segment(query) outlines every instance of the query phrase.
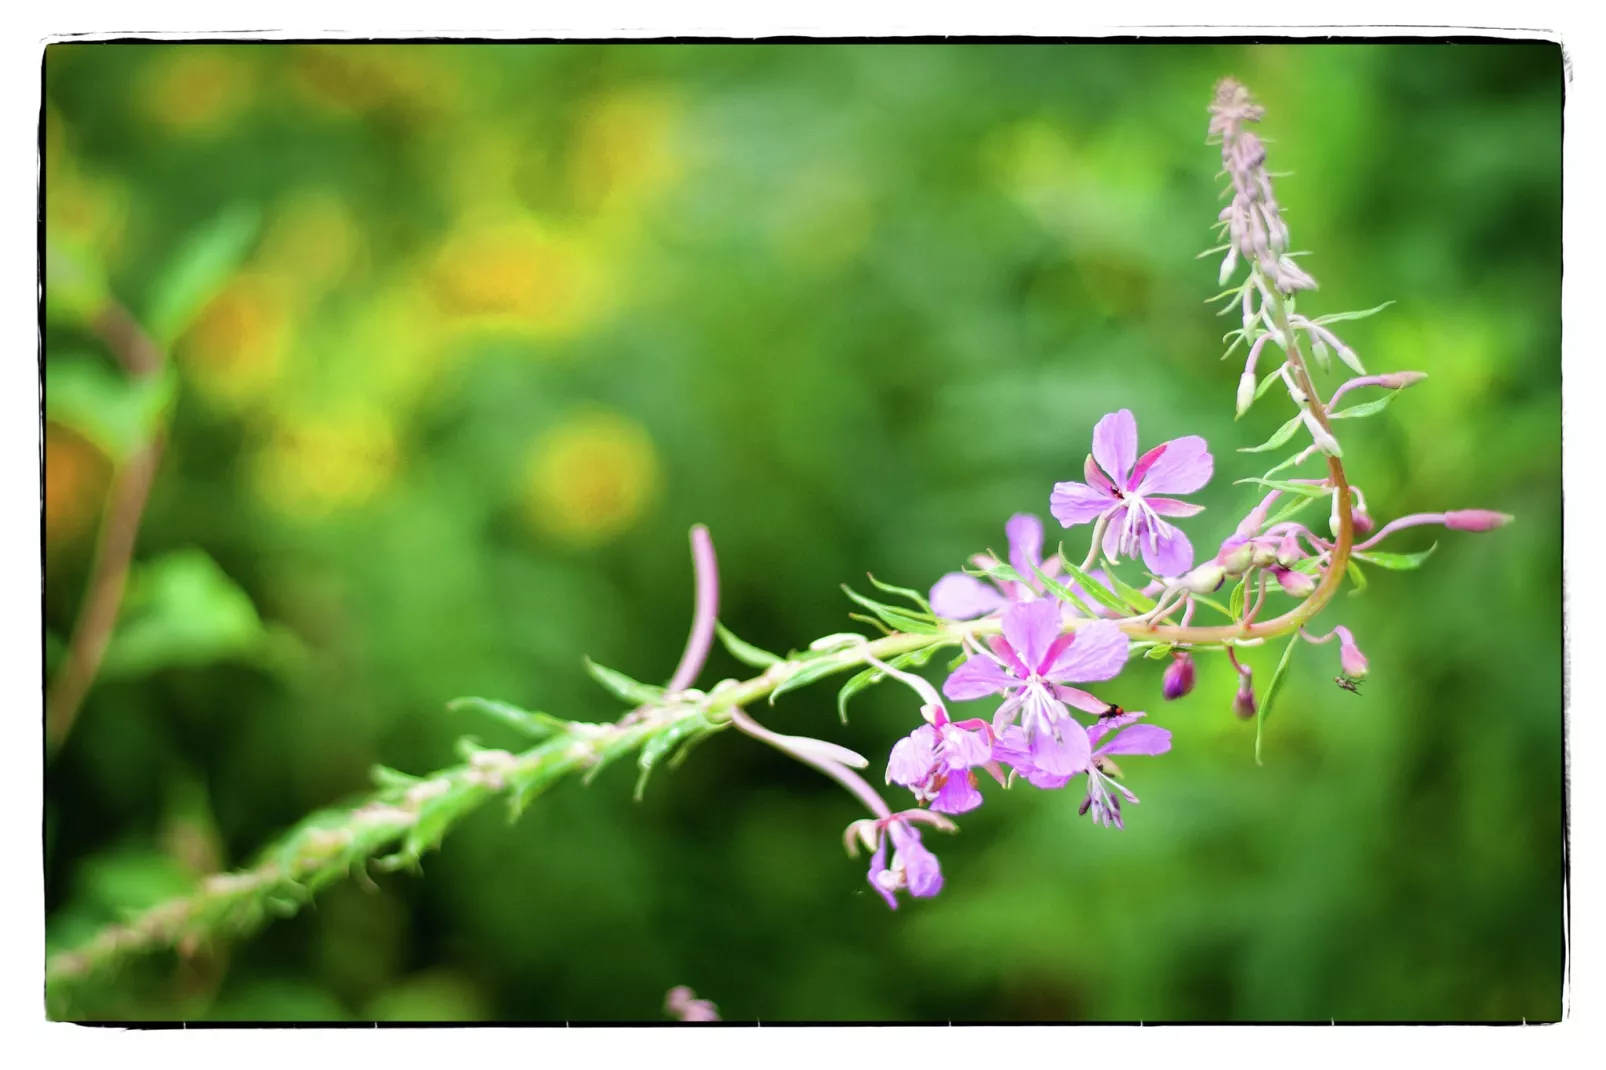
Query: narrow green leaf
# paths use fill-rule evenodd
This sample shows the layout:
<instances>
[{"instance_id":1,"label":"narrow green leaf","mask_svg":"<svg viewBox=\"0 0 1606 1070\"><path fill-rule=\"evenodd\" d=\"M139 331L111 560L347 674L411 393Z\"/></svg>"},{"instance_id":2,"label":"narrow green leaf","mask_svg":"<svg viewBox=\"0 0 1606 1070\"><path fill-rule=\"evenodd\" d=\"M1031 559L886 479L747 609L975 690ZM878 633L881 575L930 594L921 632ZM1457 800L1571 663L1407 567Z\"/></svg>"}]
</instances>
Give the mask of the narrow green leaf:
<instances>
[{"instance_id":1,"label":"narrow green leaf","mask_svg":"<svg viewBox=\"0 0 1606 1070\"><path fill-rule=\"evenodd\" d=\"M1227 606L1214 599L1204 595L1197 594L1193 594L1189 596L1193 601L1201 603L1230 618L1232 615Z\"/></svg>"},{"instance_id":2,"label":"narrow green leaf","mask_svg":"<svg viewBox=\"0 0 1606 1070\"><path fill-rule=\"evenodd\" d=\"M532 738L541 739L568 730L569 722L539 711L527 711L505 702L478 697L463 697L447 702L447 709L453 712L471 711L481 713L511 727Z\"/></svg>"},{"instance_id":3,"label":"narrow green leaf","mask_svg":"<svg viewBox=\"0 0 1606 1070\"><path fill-rule=\"evenodd\" d=\"M1257 385L1254 395L1254 400L1260 399L1270 388L1272 384L1280 380L1281 376L1281 369L1286 361L1284 361L1261 379Z\"/></svg>"},{"instance_id":4,"label":"narrow green leaf","mask_svg":"<svg viewBox=\"0 0 1606 1070\"><path fill-rule=\"evenodd\" d=\"M1261 751L1262 729L1269 714L1290 660L1292 652L1301 635L1296 631L1285 648L1266 690L1260 704L1256 728L1255 757L1257 764L1261 764Z\"/></svg>"},{"instance_id":5,"label":"narrow green leaf","mask_svg":"<svg viewBox=\"0 0 1606 1070\"><path fill-rule=\"evenodd\" d=\"M1060 555L1062 564L1066 571L1089 596L1103 605L1124 614L1130 612L1130 608L1115 593L1086 573L1077 565L1065 558L1062 548Z\"/></svg>"},{"instance_id":6,"label":"narrow green leaf","mask_svg":"<svg viewBox=\"0 0 1606 1070\"><path fill-rule=\"evenodd\" d=\"M1401 391L1395 390L1375 400L1349 407L1339 411L1329 413L1329 419L1336 419L1366 417L1382 412Z\"/></svg>"},{"instance_id":7,"label":"narrow green leaf","mask_svg":"<svg viewBox=\"0 0 1606 1070\"><path fill-rule=\"evenodd\" d=\"M749 666L764 669L785 660L779 656L759 648L740 639L720 622L716 621L716 633L727 650L735 659Z\"/></svg>"},{"instance_id":8,"label":"narrow green leaf","mask_svg":"<svg viewBox=\"0 0 1606 1070\"><path fill-rule=\"evenodd\" d=\"M1246 573L1234 587L1229 597L1228 614L1233 620L1241 620L1244 612L1246 597L1246 586L1248 577Z\"/></svg>"},{"instance_id":9,"label":"narrow green leaf","mask_svg":"<svg viewBox=\"0 0 1606 1070\"><path fill-rule=\"evenodd\" d=\"M1266 526L1269 528L1292 518L1313 504L1318 499L1303 497L1297 497L1268 519Z\"/></svg>"},{"instance_id":10,"label":"narrow green leaf","mask_svg":"<svg viewBox=\"0 0 1606 1070\"><path fill-rule=\"evenodd\" d=\"M1352 596L1362 594L1367 588L1367 581L1363 572L1352 558L1347 563L1347 575L1355 586L1355 590L1351 592Z\"/></svg>"},{"instance_id":11,"label":"narrow green leaf","mask_svg":"<svg viewBox=\"0 0 1606 1070\"><path fill-rule=\"evenodd\" d=\"M1044 574L1041 569L1034 565L1033 570L1046 589L1058 597L1070 603L1081 613L1085 616L1092 617L1097 615L1071 588Z\"/></svg>"},{"instance_id":12,"label":"narrow green leaf","mask_svg":"<svg viewBox=\"0 0 1606 1070\"><path fill-rule=\"evenodd\" d=\"M1242 484L1256 484L1298 496L1315 499L1330 497L1332 490L1316 484L1297 483L1259 478L1247 478L1235 481L1235 485Z\"/></svg>"},{"instance_id":13,"label":"narrow green leaf","mask_svg":"<svg viewBox=\"0 0 1606 1070\"><path fill-rule=\"evenodd\" d=\"M421 778L376 763L370 770L370 778L379 788L405 789L421 782Z\"/></svg>"},{"instance_id":14,"label":"narrow green leaf","mask_svg":"<svg viewBox=\"0 0 1606 1070\"><path fill-rule=\"evenodd\" d=\"M1164 643L1159 643L1145 650L1143 654L1144 658L1152 660L1162 660L1169 656L1174 649L1174 644Z\"/></svg>"},{"instance_id":15,"label":"narrow green leaf","mask_svg":"<svg viewBox=\"0 0 1606 1070\"><path fill-rule=\"evenodd\" d=\"M188 238L173 258L168 270L155 286L146 323L157 342L168 346L189 328L194 318L223 287L245 258L257 236L261 214L254 206L236 205L214 217Z\"/></svg>"},{"instance_id":16,"label":"narrow green leaf","mask_svg":"<svg viewBox=\"0 0 1606 1070\"><path fill-rule=\"evenodd\" d=\"M1265 442L1255 447L1239 448L1238 452L1245 452L1252 453L1269 451L1280 447L1292 438L1301 423L1301 416L1297 414L1283 425Z\"/></svg>"},{"instance_id":17,"label":"narrow green leaf","mask_svg":"<svg viewBox=\"0 0 1606 1070\"><path fill-rule=\"evenodd\" d=\"M888 593L901 595L918 605L924 613L932 613L930 604L926 597L914 590L885 583L877 579L873 574L867 573L867 577L872 584L880 590Z\"/></svg>"},{"instance_id":18,"label":"narrow green leaf","mask_svg":"<svg viewBox=\"0 0 1606 1070\"><path fill-rule=\"evenodd\" d=\"M1352 558L1390 570L1413 570L1420 567L1436 549L1437 544L1435 542L1428 550L1417 553L1357 552L1352 552Z\"/></svg>"},{"instance_id":19,"label":"narrow green leaf","mask_svg":"<svg viewBox=\"0 0 1606 1070\"><path fill-rule=\"evenodd\" d=\"M1106 574L1115 590L1128 605L1140 612L1146 612L1155 608L1157 603L1139 590L1127 584L1111 569L1106 569Z\"/></svg>"},{"instance_id":20,"label":"narrow green leaf","mask_svg":"<svg viewBox=\"0 0 1606 1070\"><path fill-rule=\"evenodd\" d=\"M934 618L924 618L896 608L882 604L859 594L845 584L841 587L852 600L869 610L890 627L896 630L918 634L934 634L941 630Z\"/></svg>"},{"instance_id":21,"label":"narrow green leaf","mask_svg":"<svg viewBox=\"0 0 1606 1070\"><path fill-rule=\"evenodd\" d=\"M584 662L588 673L610 692L625 702L635 705L651 704L661 701L665 693L662 688L643 684L617 671L599 664L587 657Z\"/></svg>"},{"instance_id":22,"label":"narrow green leaf","mask_svg":"<svg viewBox=\"0 0 1606 1070\"><path fill-rule=\"evenodd\" d=\"M1315 318L1311 322L1318 325L1326 325L1332 323L1367 318L1385 309L1396 302L1391 300L1367 310L1334 313Z\"/></svg>"},{"instance_id":23,"label":"narrow green leaf","mask_svg":"<svg viewBox=\"0 0 1606 1070\"><path fill-rule=\"evenodd\" d=\"M780 695L803 687L832 674L841 671L846 667L840 660L828 659L802 666L773 690L768 698L771 706Z\"/></svg>"}]
</instances>

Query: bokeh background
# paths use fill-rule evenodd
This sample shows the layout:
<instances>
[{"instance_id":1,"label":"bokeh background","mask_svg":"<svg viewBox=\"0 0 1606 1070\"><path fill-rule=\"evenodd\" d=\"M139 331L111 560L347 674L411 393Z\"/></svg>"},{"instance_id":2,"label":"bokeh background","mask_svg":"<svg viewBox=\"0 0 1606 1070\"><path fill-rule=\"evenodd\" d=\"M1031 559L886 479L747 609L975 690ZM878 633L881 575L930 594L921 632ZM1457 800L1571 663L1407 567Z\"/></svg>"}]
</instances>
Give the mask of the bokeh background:
<instances>
[{"instance_id":1,"label":"bokeh background","mask_svg":"<svg viewBox=\"0 0 1606 1070\"><path fill-rule=\"evenodd\" d=\"M294 918L189 963L159 954L85 994L74 1015L117 1018L659 1020L667 988L688 983L734 1020L1556 1020L1564 978L1559 345L1562 54L1554 44L1446 46L918 45L52 45L46 54L43 150L47 239L102 274L137 317L160 315L163 280L212 254L204 298L172 331L177 380L169 443L142 529L129 599L101 677L64 747L46 758L47 941L56 950L251 853L302 814L360 793L375 761L419 773L451 763L457 736L516 746L504 728L444 709L466 693L596 721L621 712L581 669L584 654L648 681L668 678L690 619L689 525L709 523L722 557L724 621L754 644L784 650L853 625L839 584L876 576L922 589L1001 535L1012 511L1046 512L1051 483L1078 474L1093 421L1118 406L1135 410L1144 443L1196 432L1211 440L1219 468L1190 534L1204 548L1228 534L1264 461L1241 453L1282 422L1275 403L1232 421L1236 363L1221 364L1211 238L1220 158L1203 140L1212 82L1233 73L1263 101L1279 197L1321 289L1301 306L1322 313L1398 302L1345 335L1374 370L1421 369L1432 378L1345 439L1351 469L1377 516L1478 505L1520 518L1493 536L1412 530L1389 549L1440 548L1420 573L1381 572L1327 615L1354 628L1373 665L1362 696L1335 688L1336 648L1309 648L1297 658L1258 767L1226 666L1205 662L1194 695L1162 705L1158 663L1136 663L1108 694L1175 732L1172 754L1126 763L1141 803L1121 833L1091 827L1068 794L1000 791L938 847L948 887L891 915L840 846L857 804L833 785L735 733L716 735L633 803L629 763L547 795L515 825L492 806L452 833L421 874L346 880ZM47 322L44 533L47 670L54 671L82 596L118 432L145 409L121 394L109 355L67 310ZM880 755L915 723L909 695L886 687L858 696L843 727L828 683L782 698L767 721ZM704 682L746 672L717 650Z\"/></svg>"}]
</instances>

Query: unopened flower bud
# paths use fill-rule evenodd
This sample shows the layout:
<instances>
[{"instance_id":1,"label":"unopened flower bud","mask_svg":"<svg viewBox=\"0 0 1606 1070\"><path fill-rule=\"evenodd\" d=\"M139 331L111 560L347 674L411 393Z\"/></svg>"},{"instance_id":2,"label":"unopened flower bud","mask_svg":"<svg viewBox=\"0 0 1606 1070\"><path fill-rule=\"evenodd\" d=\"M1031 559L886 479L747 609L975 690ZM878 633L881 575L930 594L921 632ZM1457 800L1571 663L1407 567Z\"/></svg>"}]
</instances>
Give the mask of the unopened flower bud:
<instances>
[{"instance_id":1,"label":"unopened flower bud","mask_svg":"<svg viewBox=\"0 0 1606 1070\"><path fill-rule=\"evenodd\" d=\"M1240 675L1240 684L1233 701L1233 712L1241 719L1251 719L1257 714L1257 706L1252 685L1252 673L1246 669Z\"/></svg>"},{"instance_id":2,"label":"unopened flower bud","mask_svg":"<svg viewBox=\"0 0 1606 1070\"><path fill-rule=\"evenodd\" d=\"M1236 402L1236 414L1240 417L1247 412L1253 402L1257 383L1255 374L1251 371L1245 371L1241 376L1237 391Z\"/></svg>"},{"instance_id":3,"label":"unopened flower bud","mask_svg":"<svg viewBox=\"0 0 1606 1070\"><path fill-rule=\"evenodd\" d=\"M1250 543L1252 555L1251 562L1255 567L1269 567L1277 562L1277 551L1276 544L1270 540L1258 539Z\"/></svg>"},{"instance_id":4,"label":"unopened flower bud","mask_svg":"<svg viewBox=\"0 0 1606 1070\"><path fill-rule=\"evenodd\" d=\"M1379 385L1389 389L1402 389L1413 385L1427 378L1426 373L1415 371L1400 371L1379 376Z\"/></svg>"},{"instance_id":5,"label":"unopened flower bud","mask_svg":"<svg viewBox=\"0 0 1606 1070\"><path fill-rule=\"evenodd\" d=\"M1308 597L1316 588L1316 581L1308 574L1285 568L1278 568L1274 573L1276 580L1285 592L1293 597L1300 598Z\"/></svg>"},{"instance_id":6,"label":"unopened flower bud","mask_svg":"<svg viewBox=\"0 0 1606 1070\"><path fill-rule=\"evenodd\" d=\"M1356 497L1352 503L1351 515L1353 531L1358 536L1365 536L1375 529L1375 523L1367 510L1364 498L1358 488L1352 488ZM1336 538L1341 528L1338 510L1338 496L1336 491L1331 499L1332 505L1329 520L1330 531Z\"/></svg>"},{"instance_id":7,"label":"unopened flower bud","mask_svg":"<svg viewBox=\"0 0 1606 1070\"><path fill-rule=\"evenodd\" d=\"M1512 515L1480 509L1447 512L1444 516L1444 523L1446 527L1456 530L1471 532L1486 532L1505 525L1515 519Z\"/></svg>"},{"instance_id":8,"label":"unopened flower bud","mask_svg":"<svg viewBox=\"0 0 1606 1070\"><path fill-rule=\"evenodd\" d=\"M1301 413L1302 418L1316 445L1322 452L1330 456L1341 457L1343 452L1337 441L1329 431L1321 426L1308 409L1304 409Z\"/></svg>"},{"instance_id":9,"label":"unopened flower bud","mask_svg":"<svg viewBox=\"0 0 1606 1070\"><path fill-rule=\"evenodd\" d=\"M1207 562L1196 567L1181 578L1178 583L1185 589L1194 594L1207 594L1219 589L1227 574L1227 570L1220 564L1213 562Z\"/></svg>"},{"instance_id":10,"label":"unopened flower bud","mask_svg":"<svg viewBox=\"0 0 1606 1070\"><path fill-rule=\"evenodd\" d=\"M1364 678L1368 670L1368 661L1355 643L1352 635L1346 627L1340 626L1335 629L1341 643L1340 656L1342 673L1353 681L1358 681Z\"/></svg>"},{"instance_id":11,"label":"unopened flower bud","mask_svg":"<svg viewBox=\"0 0 1606 1070\"><path fill-rule=\"evenodd\" d=\"M1194 687L1196 674L1194 662L1190 654L1183 652L1176 655L1173 661L1164 674L1163 681L1163 694L1166 701L1175 700L1188 694Z\"/></svg>"},{"instance_id":12,"label":"unopened flower bud","mask_svg":"<svg viewBox=\"0 0 1606 1070\"><path fill-rule=\"evenodd\" d=\"M1277 545L1276 554L1276 562L1285 568L1289 568L1303 556L1296 534L1290 529L1282 538Z\"/></svg>"},{"instance_id":13,"label":"unopened flower bud","mask_svg":"<svg viewBox=\"0 0 1606 1070\"><path fill-rule=\"evenodd\" d=\"M1248 540L1230 546L1224 546L1217 558L1217 562L1222 568L1226 576L1240 576L1252 566L1255 548Z\"/></svg>"}]
</instances>

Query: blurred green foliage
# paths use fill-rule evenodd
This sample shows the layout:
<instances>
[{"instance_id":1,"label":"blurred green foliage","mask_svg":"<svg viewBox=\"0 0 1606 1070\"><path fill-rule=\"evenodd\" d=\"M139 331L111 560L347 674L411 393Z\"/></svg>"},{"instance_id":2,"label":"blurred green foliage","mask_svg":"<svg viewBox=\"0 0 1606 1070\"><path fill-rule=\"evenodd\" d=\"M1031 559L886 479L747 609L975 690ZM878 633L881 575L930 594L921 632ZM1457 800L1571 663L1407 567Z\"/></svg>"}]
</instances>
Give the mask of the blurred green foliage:
<instances>
[{"instance_id":1,"label":"blurred green foliage","mask_svg":"<svg viewBox=\"0 0 1606 1070\"><path fill-rule=\"evenodd\" d=\"M51 262L45 504L47 649L58 657L81 599L110 458L164 399L122 387L83 317L104 283L173 348L179 386L125 612L102 678L46 778L48 943L55 949L249 854L278 829L363 787L373 762L420 772L448 763L458 734L510 746L512 730L445 702L478 693L584 720L620 712L583 671L585 654L646 681L668 678L690 615L686 528L708 522L722 558L723 621L760 647L783 650L850 625L839 585L864 575L922 588L1002 536L1011 511L1046 512L1051 483L1076 476L1096 417L1130 406L1145 442L1203 433L1219 465L1190 534L1204 548L1228 534L1265 462L1233 450L1262 441L1286 416L1268 401L1234 424L1235 363L1218 364L1214 260L1196 260L1218 209L1217 151L1202 142L1213 80L1234 73L1262 99L1280 200L1321 290L1300 303L1316 314L1398 302L1344 334L1372 370L1421 369L1431 378L1345 437L1346 458L1376 517L1475 505L1518 515L1496 535L1407 532L1390 550L1439 549L1420 572L1369 570L1370 588L1326 615L1354 629L1373 666L1362 697L1334 688L1335 647L1297 650L1256 766L1253 729L1230 715L1233 673L1205 658L1194 695L1160 709L1160 663L1135 662L1109 696L1173 729L1174 752L1126 769L1142 800L1123 834L1092 828L1060 793L998 792L937 848L948 880L943 896L889 914L839 840L857 805L828 782L739 735L721 733L632 802L630 768L560 788L510 828L500 807L474 816L414 876L355 877L255 940L137 963L78 1011L87 1017L658 1019L666 989L688 983L732 1019L1557 1019L1562 981L1562 728L1560 522L1560 49L1553 45L1271 46L461 46L53 44L46 54L45 186ZM843 729L828 684L787 695L764 719L880 755L914 723L911 696L884 686L856 696ZM703 682L750 672L718 650ZM1263 680L1282 649L1252 656Z\"/></svg>"}]
</instances>

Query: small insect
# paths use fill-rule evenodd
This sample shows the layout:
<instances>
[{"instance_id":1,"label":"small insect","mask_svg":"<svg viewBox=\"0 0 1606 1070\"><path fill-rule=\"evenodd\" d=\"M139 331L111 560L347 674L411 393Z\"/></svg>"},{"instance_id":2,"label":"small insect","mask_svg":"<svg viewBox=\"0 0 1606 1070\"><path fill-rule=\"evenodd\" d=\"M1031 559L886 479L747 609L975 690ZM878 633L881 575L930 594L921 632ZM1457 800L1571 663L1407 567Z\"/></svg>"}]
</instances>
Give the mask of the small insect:
<instances>
[{"instance_id":1,"label":"small insect","mask_svg":"<svg viewBox=\"0 0 1606 1070\"><path fill-rule=\"evenodd\" d=\"M1336 676L1334 682L1341 688L1357 695L1361 693L1359 687L1359 681L1344 675Z\"/></svg>"},{"instance_id":2,"label":"small insect","mask_svg":"<svg viewBox=\"0 0 1606 1070\"><path fill-rule=\"evenodd\" d=\"M1118 705L1110 704L1105 711L1098 715L1101 721L1123 715L1126 711Z\"/></svg>"}]
</instances>

